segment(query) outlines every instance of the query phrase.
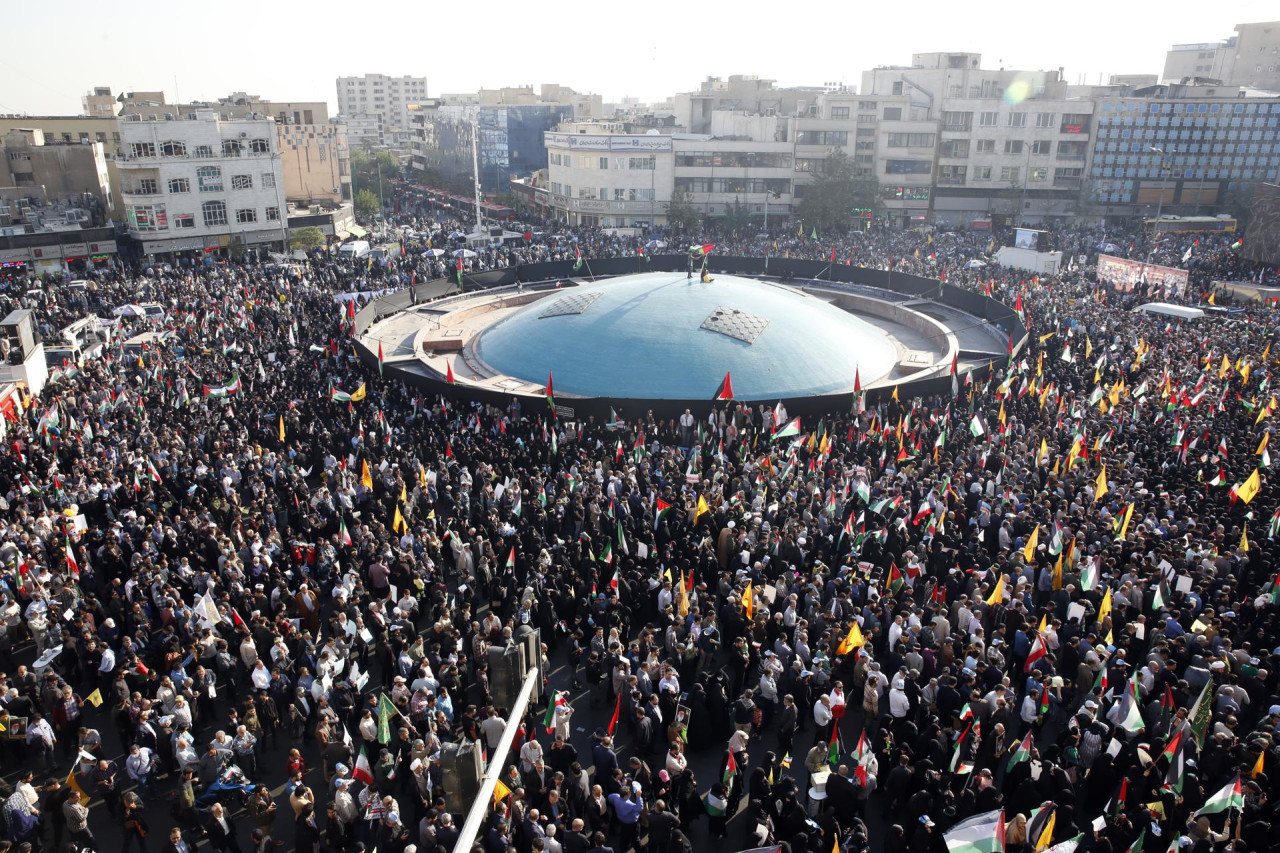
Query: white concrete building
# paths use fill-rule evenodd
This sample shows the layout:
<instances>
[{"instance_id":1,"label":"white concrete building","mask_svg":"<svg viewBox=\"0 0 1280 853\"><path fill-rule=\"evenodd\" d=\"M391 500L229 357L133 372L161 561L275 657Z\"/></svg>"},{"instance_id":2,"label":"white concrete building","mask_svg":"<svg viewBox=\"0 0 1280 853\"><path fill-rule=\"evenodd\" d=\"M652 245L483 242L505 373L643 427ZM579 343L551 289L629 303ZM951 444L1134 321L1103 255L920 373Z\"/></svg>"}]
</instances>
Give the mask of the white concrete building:
<instances>
[{"instance_id":1,"label":"white concrete building","mask_svg":"<svg viewBox=\"0 0 1280 853\"><path fill-rule=\"evenodd\" d=\"M427 83L425 77L391 76L375 73L362 76L346 76L337 78L337 98L339 113L351 129L354 125L352 120L360 118L376 117L384 134L411 130L410 105L424 102L427 98ZM353 145L357 137L353 134Z\"/></svg>"},{"instance_id":2,"label":"white concrete building","mask_svg":"<svg viewBox=\"0 0 1280 853\"><path fill-rule=\"evenodd\" d=\"M746 206L751 217L763 220L767 202L769 216L786 216L792 207L792 144L785 141L756 141L740 138L721 138L706 134L619 134L593 131L591 124L566 125L581 132L545 133L548 156L548 214L568 223L621 228L642 228L667 224L667 208L675 188L682 190L695 210L706 217L724 216L735 203Z\"/></svg>"},{"instance_id":3,"label":"white concrete building","mask_svg":"<svg viewBox=\"0 0 1280 853\"><path fill-rule=\"evenodd\" d=\"M214 110L198 110L193 120L120 120L121 152L117 160L129 233L149 255L214 252L238 245L279 250L287 240L284 182L274 119L219 120Z\"/></svg>"}]
</instances>

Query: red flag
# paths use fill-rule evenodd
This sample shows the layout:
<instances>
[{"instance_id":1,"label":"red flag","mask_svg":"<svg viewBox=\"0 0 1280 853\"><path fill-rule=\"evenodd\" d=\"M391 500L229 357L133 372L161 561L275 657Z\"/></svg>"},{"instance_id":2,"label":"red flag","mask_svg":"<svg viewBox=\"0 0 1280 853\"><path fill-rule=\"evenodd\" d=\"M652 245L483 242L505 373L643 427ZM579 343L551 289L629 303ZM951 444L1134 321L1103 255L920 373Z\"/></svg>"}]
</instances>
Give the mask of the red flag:
<instances>
[{"instance_id":1,"label":"red flag","mask_svg":"<svg viewBox=\"0 0 1280 853\"><path fill-rule=\"evenodd\" d=\"M730 372L727 372L722 382L719 386L713 400L717 401L724 400L730 400L734 399L734 393L731 381Z\"/></svg>"},{"instance_id":2,"label":"red flag","mask_svg":"<svg viewBox=\"0 0 1280 853\"><path fill-rule=\"evenodd\" d=\"M616 700L615 704L615 708L607 728L608 735L612 736L619 718L620 710L621 696L619 695Z\"/></svg>"},{"instance_id":3,"label":"red flag","mask_svg":"<svg viewBox=\"0 0 1280 853\"><path fill-rule=\"evenodd\" d=\"M830 252L830 257L829 262L834 264L836 255L835 248L833 247Z\"/></svg>"},{"instance_id":4,"label":"red flag","mask_svg":"<svg viewBox=\"0 0 1280 853\"><path fill-rule=\"evenodd\" d=\"M455 378L451 367L451 363L447 361L446 366L447 366L446 381L449 384L454 384Z\"/></svg>"}]
</instances>

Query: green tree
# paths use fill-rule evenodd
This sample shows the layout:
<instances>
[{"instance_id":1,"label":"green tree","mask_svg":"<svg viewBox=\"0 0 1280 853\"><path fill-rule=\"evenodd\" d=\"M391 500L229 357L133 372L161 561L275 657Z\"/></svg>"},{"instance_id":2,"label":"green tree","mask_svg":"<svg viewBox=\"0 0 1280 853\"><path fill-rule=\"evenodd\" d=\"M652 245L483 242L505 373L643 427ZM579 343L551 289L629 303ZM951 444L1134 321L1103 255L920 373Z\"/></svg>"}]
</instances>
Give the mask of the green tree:
<instances>
[{"instance_id":1,"label":"green tree","mask_svg":"<svg viewBox=\"0 0 1280 853\"><path fill-rule=\"evenodd\" d=\"M697 227L701 219L700 215L693 205L687 192L678 187L672 190L671 198L667 204L667 213L669 224L673 229L678 231L691 230Z\"/></svg>"},{"instance_id":2,"label":"green tree","mask_svg":"<svg viewBox=\"0 0 1280 853\"><path fill-rule=\"evenodd\" d=\"M848 227L855 219L855 209L876 210L880 202L878 182L859 175L852 161L842 148L834 148L829 152L813 182L806 187L805 195L797 207L797 214L807 227Z\"/></svg>"},{"instance_id":3,"label":"green tree","mask_svg":"<svg viewBox=\"0 0 1280 853\"><path fill-rule=\"evenodd\" d=\"M751 215L749 206L743 203L739 198L735 197L734 201L726 206L725 224L731 232L740 232L745 230L750 226Z\"/></svg>"},{"instance_id":4,"label":"green tree","mask_svg":"<svg viewBox=\"0 0 1280 853\"><path fill-rule=\"evenodd\" d=\"M357 215L363 217L368 218L379 213L381 208L378 196L372 191L368 189L360 189L357 193L354 200L354 209Z\"/></svg>"},{"instance_id":5,"label":"green tree","mask_svg":"<svg viewBox=\"0 0 1280 853\"><path fill-rule=\"evenodd\" d=\"M290 231L290 245L293 250L310 251L325 245L326 237L319 227L309 226Z\"/></svg>"},{"instance_id":6,"label":"green tree","mask_svg":"<svg viewBox=\"0 0 1280 853\"><path fill-rule=\"evenodd\" d=\"M381 180L385 181L398 177L400 166L394 155L384 150L369 151L354 147L350 153L350 167L358 189L367 188L377 192L380 171Z\"/></svg>"}]
</instances>

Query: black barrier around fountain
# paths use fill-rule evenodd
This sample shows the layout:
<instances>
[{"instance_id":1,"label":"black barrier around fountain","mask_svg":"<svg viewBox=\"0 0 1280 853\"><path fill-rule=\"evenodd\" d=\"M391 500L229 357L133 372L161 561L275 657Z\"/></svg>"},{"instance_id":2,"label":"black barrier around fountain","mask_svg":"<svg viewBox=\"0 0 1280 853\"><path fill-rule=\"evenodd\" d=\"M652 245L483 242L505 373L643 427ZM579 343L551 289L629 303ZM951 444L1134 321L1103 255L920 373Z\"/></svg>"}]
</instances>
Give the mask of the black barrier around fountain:
<instances>
[{"instance_id":1,"label":"black barrier around fountain","mask_svg":"<svg viewBox=\"0 0 1280 853\"><path fill-rule=\"evenodd\" d=\"M768 258L754 257L712 256L708 264L709 272L781 279L813 280L874 287L943 304L986 321L1006 334L1012 332L1015 354L1025 345L1027 334L1015 310L1000 301L931 279L909 274L798 259ZM646 260L634 257L591 259L584 268L574 273L572 260L531 264L465 275L468 288L487 289L515 284L573 278L604 278L641 272L667 271L686 272L688 262L686 255L658 255ZM608 418L612 410L629 421L651 411L659 418L676 418L686 407L703 413L711 403L710 392L707 399L689 400L557 397L562 416L569 419ZM541 401L541 396L520 395L469 386L452 385L386 364L383 373L427 392L455 400L473 400L504 407L514 396ZM413 303L409 288L370 301L354 318L358 354L366 364L377 365L377 354L359 342L359 338L374 322L409 308ZM852 393L782 399L789 413L799 415L851 410L853 403ZM951 377L945 374L899 384L899 398L950 393ZM1004 356L968 371L974 382L983 381L993 366L1003 363ZM884 387L866 391L866 401L870 406L890 395L893 389ZM777 403L777 399L740 401L756 405Z\"/></svg>"}]
</instances>

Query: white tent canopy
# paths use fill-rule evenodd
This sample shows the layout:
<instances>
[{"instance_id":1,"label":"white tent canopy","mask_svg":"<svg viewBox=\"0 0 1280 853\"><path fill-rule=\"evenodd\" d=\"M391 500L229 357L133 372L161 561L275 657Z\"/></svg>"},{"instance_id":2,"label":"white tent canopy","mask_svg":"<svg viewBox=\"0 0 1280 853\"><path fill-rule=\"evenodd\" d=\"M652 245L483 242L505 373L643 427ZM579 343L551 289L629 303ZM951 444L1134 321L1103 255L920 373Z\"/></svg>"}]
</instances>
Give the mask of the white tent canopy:
<instances>
[{"instance_id":1,"label":"white tent canopy","mask_svg":"<svg viewBox=\"0 0 1280 853\"><path fill-rule=\"evenodd\" d=\"M1199 319L1205 317L1206 313L1201 309L1164 302L1153 302L1136 307L1133 311L1162 315L1184 320Z\"/></svg>"}]
</instances>

